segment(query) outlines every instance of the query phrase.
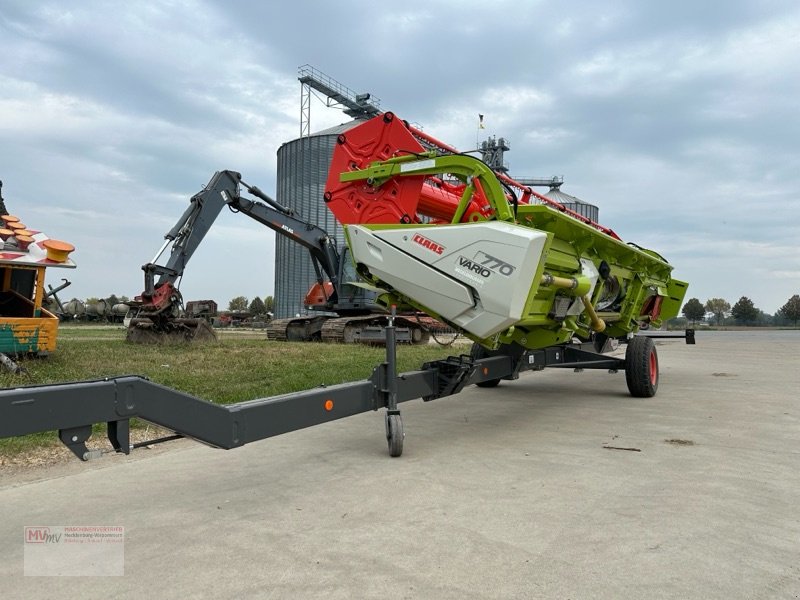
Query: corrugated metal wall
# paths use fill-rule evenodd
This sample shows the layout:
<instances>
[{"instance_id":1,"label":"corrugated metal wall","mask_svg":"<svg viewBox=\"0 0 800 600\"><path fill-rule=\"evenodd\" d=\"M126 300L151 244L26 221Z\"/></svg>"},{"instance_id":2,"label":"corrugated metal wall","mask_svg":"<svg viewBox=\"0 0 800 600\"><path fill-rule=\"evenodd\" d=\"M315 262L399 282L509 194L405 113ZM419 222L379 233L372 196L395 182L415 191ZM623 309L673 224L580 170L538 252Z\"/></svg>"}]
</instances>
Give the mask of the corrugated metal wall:
<instances>
[{"instance_id":1,"label":"corrugated metal wall","mask_svg":"<svg viewBox=\"0 0 800 600\"><path fill-rule=\"evenodd\" d=\"M337 240L338 247L344 240L341 228L323 201L324 186L327 179L329 163L338 134L352 127L355 121L286 143L279 148L277 155L277 200L298 212L302 218L322 227ZM283 318L307 313L303 305L304 296L310 287L317 279L307 250L283 236L277 235L276 240L275 279L275 318Z\"/></svg>"},{"instance_id":2,"label":"corrugated metal wall","mask_svg":"<svg viewBox=\"0 0 800 600\"><path fill-rule=\"evenodd\" d=\"M572 195L564 193L558 189L550 189L545 196L562 204L567 208L581 215L590 219L595 222L599 222L599 210L597 206L585 202Z\"/></svg>"}]
</instances>

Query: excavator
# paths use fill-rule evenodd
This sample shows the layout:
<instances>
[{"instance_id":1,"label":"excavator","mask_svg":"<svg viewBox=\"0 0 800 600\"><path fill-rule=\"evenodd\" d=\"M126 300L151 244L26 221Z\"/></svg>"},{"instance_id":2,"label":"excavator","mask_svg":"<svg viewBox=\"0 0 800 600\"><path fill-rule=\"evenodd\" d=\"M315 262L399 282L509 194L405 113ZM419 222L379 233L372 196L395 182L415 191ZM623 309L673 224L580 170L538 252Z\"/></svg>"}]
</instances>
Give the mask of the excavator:
<instances>
[{"instance_id":1,"label":"excavator","mask_svg":"<svg viewBox=\"0 0 800 600\"><path fill-rule=\"evenodd\" d=\"M137 314L128 327L127 340L134 343L202 342L216 339L216 335L205 319L181 317L182 298L177 284L190 259L224 207L247 216L300 244L310 253L317 279L306 297L306 306L319 315L273 320L268 329L268 339L296 341L320 340L330 342L365 343L381 343L384 339L382 328L387 322L388 312L384 307L375 303L375 292L359 281L346 247L340 250L325 230L304 220L259 189L244 182L240 173L226 170L215 173L203 190L193 196L187 209L165 236L165 241L153 259L142 267L144 274L144 290L134 301ZM427 343L430 334L421 318L397 317L398 341L417 344ZM171 250L164 264L157 262L171 244ZM257 200L242 196L242 187Z\"/></svg>"}]
</instances>

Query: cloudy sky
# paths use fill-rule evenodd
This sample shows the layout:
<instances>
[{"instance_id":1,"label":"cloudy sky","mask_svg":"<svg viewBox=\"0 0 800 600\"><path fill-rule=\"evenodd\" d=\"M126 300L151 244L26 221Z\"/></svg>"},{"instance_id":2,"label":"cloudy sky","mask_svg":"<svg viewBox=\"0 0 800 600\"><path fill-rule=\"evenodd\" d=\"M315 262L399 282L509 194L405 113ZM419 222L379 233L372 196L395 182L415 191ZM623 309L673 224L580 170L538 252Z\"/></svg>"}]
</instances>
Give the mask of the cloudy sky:
<instances>
[{"instance_id":1,"label":"cloudy sky","mask_svg":"<svg viewBox=\"0 0 800 600\"><path fill-rule=\"evenodd\" d=\"M274 194L278 146L299 136L300 94L296 68L308 63L358 91L372 91L388 109L460 149L475 148L478 112L485 115L486 129L479 134L507 137L512 150L506 156L513 176L565 176L564 190L600 207L600 220L626 239L659 251L675 265L675 275L690 282L689 297L737 299L745 295L770 314L800 290L800 5L794 0L731 0L727 2L603 0L352 2L146 1L135 2L0 0L0 177L8 208L28 225L75 244L76 271L51 270L50 283L65 275L74 283L65 296L137 295L142 289L141 265L150 260L194 193L220 168L241 171L246 181ZM212 298L224 305L235 295L262 296L273 293L274 233L242 217L225 212L190 263L181 288L185 298ZM314 130L348 120L342 113L315 101L310 119Z\"/></svg>"}]
</instances>

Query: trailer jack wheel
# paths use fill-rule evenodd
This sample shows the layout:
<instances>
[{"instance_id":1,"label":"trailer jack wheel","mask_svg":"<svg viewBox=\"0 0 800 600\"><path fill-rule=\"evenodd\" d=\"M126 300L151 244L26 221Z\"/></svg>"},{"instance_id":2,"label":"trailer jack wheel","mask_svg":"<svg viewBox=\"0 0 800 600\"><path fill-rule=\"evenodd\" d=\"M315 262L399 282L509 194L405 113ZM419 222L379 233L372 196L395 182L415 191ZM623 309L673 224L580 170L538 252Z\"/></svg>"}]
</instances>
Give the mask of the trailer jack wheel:
<instances>
[{"instance_id":1,"label":"trailer jack wheel","mask_svg":"<svg viewBox=\"0 0 800 600\"><path fill-rule=\"evenodd\" d=\"M627 346L625 362L625 369L627 386L632 396L646 398L653 397L657 391L659 379L659 368L657 352L653 341L650 337L637 336L630 339Z\"/></svg>"},{"instance_id":2,"label":"trailer jack wheel","mask_svg":"<svg viewBox=\"0 0 800 600\"><path fill-rule=\"evenodd\" d=\"M474 384L478 387L485 388L490 388L497 387L500 383L501 380L499 378L480 382Z\"/></svg>"},{"instance_id":3,"label":"trailer jack wheel","mask_svg":"<svg viewBox=\"0 0 800 600\"><path fill-rule=\"evenodd\" d=\"M396 414L388 413L385 415L386 435L389 451L391 457L397 457L401 456L403 450L404 434L402 419L399 413Z\"/></svg>"}]
</instances>

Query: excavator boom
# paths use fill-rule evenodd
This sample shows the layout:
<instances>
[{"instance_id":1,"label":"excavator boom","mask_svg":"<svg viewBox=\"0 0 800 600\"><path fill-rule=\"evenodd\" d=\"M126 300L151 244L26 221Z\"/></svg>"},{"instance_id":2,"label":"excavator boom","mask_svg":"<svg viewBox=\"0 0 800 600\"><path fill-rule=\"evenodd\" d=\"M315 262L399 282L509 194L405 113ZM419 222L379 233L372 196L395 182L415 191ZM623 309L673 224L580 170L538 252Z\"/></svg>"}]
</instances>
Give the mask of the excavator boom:
<instances>
[{"instance_id":1,"label":"excavator boom","mask_svg":"<svg viewBox=\"0 0 800 600\"><path fill-rule=\"evenodd\" d=\"M300 218L256 187L246 184L239 173L228 170L216 172L203 190L192 197L189 205L180 218L165 236L165 241L153 260L143 266L145 283L143 293L136 298L139 309L138 317L130 322L127 340L138 343L159 343L215 340L216 336L205 320L180 318L181 296L177 284L188 263L224 207L246 215L280 234L291 238L309 251L320 283L329 283L327 302L333 307L337 302L339 254L335 244L326 231ZM253 200L240 195L242 187L261 201ZM171 245L169 256L162 265L158 261Z\"/></svg>"},{"instance_id":2,"label":"excavator boom","mask_svg":"<svg viewBox=\"0 0 800 600\"><path fill-rule=\"evenodd\" d=\"M387 318L385 309L374 302L374 294L352 284L345 263L350 258L341 256L334 239L322 228L305 220L254 186L248 185L237 172L226 170L215 173L203 190L192 197L189 205L181 217L165 236L165 241L153 260L143 266L145 284L143 293L136 298L139 308L138 316L131 321L127 334L128 341L147 344L213 341L217 336L206 320L201 318L184 318L180 316L182 299L177 285L189 261L224 207L245 215L302 246L309 252L317 280L306 299L310 309L325 314L272 321L267 331L269 339L305 341L314 340L372 343L383 340L382 327ZM425 343L429 335L423 326L412 320L398 317L399 339L413 343ZM167 248L171 248L165 262L158 263ZM242 189L255 196L256 200L242 196Z\"/></svg>"}]
</instances>

